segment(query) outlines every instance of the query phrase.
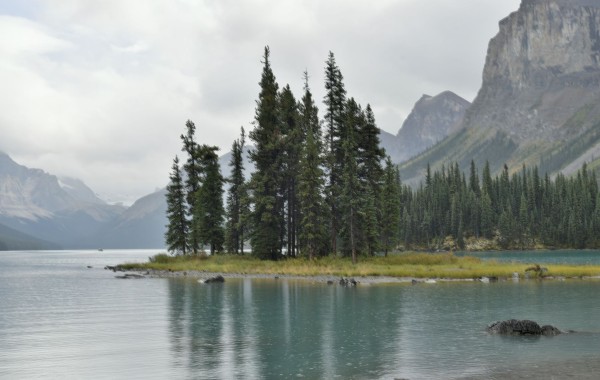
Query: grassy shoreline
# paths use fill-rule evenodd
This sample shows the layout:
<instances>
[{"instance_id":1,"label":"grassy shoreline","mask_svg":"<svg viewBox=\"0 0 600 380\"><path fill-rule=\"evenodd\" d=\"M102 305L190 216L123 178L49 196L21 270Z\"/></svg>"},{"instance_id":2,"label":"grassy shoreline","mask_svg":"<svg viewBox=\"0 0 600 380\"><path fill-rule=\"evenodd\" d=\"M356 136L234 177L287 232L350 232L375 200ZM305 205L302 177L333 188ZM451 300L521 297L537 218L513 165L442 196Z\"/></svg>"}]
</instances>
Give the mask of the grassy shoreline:
<instances>
[{"instance_id":1,"label":"grassy shoreline","mask_svg":"<svg viewBox=\"0 0 600 380\"><path fill-rule=\"evenodd\" d=\"M405 253L386 257L375 257L361 258L357 264L352 264L351 259L327 257L310 260L303 258L288 259L277 261L263 261L249 256L219 255L210 257L196 256L169 256L165 254L158 254L145 263L125 263L118 267L123 270L145 270L179 272L187 272L191 271L217 273L233 273L241 275L282 275L306 277L322 276L341 277L443 278L450 279L469 279L487 277L510 278L517 272L520 278L548 278L557 277L572 278L595 277L600 276L600 265L543 265L547 271L526 270L534 264L485 260L470 256L458 257L450 253L429 254L425 253Z\"/></svg>"}]
</instances>

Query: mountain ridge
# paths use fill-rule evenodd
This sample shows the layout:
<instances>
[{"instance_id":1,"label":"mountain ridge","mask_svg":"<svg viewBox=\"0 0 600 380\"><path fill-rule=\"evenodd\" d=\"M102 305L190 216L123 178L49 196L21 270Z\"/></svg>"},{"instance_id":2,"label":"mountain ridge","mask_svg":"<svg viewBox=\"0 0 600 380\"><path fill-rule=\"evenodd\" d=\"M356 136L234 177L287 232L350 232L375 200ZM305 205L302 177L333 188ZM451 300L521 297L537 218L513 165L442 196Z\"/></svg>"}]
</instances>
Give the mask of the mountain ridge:
<instances>
[{"instance_id":1,"label":"mountain ridge","mask_svg":"<svg viewBox=\"0 0 600 380\"><path fill-rule=\"evenodd\" d=\"M482 76L482 85L473 103L467 110L461 125L442 142L420 155L400 165L402 177L412 184L418 183L428 162L434 170L446 163L455 161L465 170L472 159L481 168L487 160L496 173L506 164L513 173L524 165L540 167L540 173L558 173L572 174L577 168L573 163L582 161L580 157L589 156L589 167L594 170L600 166L600 162L593 152L600 152L600 55L600 2L549 0L523 0L519 9L500 21L498 34L490 40ZM503 146L507 149L487 151L486 147Z\"/></svg>"},{"instance_id":2,"label":"mountain ridge","mask_svg":"<svg viewBox=\"0 0 600 380\"><path fill-rule=\"evenodd\" d=\"M415 104L395 136L384 131L380 132L381 145L391 157L393 162L400 163L420 153L445 138L450 133L455 130L462 120L467 109L471 103L451 91L445 91L433 96L424 94Z\"/></svg>"}]
</instances>

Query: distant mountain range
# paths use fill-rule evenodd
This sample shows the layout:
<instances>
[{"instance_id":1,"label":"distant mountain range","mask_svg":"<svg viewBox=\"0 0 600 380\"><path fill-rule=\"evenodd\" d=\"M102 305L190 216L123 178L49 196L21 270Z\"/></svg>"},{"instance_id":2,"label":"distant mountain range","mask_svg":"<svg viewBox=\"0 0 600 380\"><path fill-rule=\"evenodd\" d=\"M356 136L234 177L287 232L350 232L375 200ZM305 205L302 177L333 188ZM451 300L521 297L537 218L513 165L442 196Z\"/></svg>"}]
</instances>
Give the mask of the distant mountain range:
<instances>
[{"instance_id":1,"label":"distant mountain range","mask_svg":"<svg viewBox=\"0 0 600 380\"><path fill-rule=\"evenodd\" d=\"M136 219L130 215L141 215L144 204L141 199L128 209L118 205L110 205L98 198L92 190L79 180L70 178L60 178L38 169L31 169L16 163L6 153L0 153L0 249L45 249L68 248L147 248L163 246L161 234L157 239L149 235L143 238L126 229L132 225L125 222ZM120 233L129 235L127 244L114 238L111 227L115 225L124 225ZM161 213L160 207L154 212ZM164 219L164 207L161 214Z\"/></svg>"},{"instance_id":2,"label":"distant mountain range","mask_svg":"<svg viewBox=\"0 0 600 380\"><path fill-rule=\"evenodd\" d=\"M55 176L38 169L31 169L16 163L7 154L0 152L0 250L51 249L139 248L164 248L164 235L167 222L166 211L165 188L140 198L128 208L108 204L102 200L88 187L81 180ZM231 155L227 153L220 158L221 170L224 176L229 176ZM244 153L246 162L249 148L247 146ZM246 175L253 169L247 164Z\"/></svg>"},{"instance_id":3,"label":"distant mountain range","mask_svg":"<svg viewBox=\"0 0 600 380\"><path fill-rule=\"evenodd\" d=\"M433 170L457 161L465 171L473 159L480 169L487 160L496 173L506 164L511 171L519 170L523 164L539 166L541 173L573 173L585 162L595 171L600 165L600 1L582 0L523 0L519 9L500 22L500 31L490 42L483 74L482 86L473 104L449 91L433 96L424 95L416 104L396 135L381 131L381 144L400 167L403 183L418 185L429 162ZM92 190L79 180L54 176L37 169L30 169L16 163L6 154L0 152L0 249L85 248L159 248L164 246L166 215L165 189L146 195L128 208L108 204L97 197ZM230 152L219 158L224 177L229 177ZM247 177L252 170L247 163Z\"/></svg>"}]
</instances>

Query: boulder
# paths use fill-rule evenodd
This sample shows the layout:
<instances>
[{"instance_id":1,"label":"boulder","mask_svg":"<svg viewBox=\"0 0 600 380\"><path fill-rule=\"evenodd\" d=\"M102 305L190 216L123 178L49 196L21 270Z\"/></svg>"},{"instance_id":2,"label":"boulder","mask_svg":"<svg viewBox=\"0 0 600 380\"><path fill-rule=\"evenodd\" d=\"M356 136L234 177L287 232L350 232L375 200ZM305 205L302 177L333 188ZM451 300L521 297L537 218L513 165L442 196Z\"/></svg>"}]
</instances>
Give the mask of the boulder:
<instances>
[{"instance_id":1,"label":"boulder","mask_svg":"<svg viewBox=\"0 0 600 380\"><path fill-rule=\"evenodd\" d=\"M350 287L356 286L358 283L354 278L348 279L349 278L345 278L341 277L339 283L341 286Z\"/></svg>"},{"instance_id":2,"label":"boulder","mask_svg":"<svg viewBox=\"0 0 600 380\"><path fill-rule=\"evenodd\" d=\"M554 336L562 333L563 332L554 326L548 325L540 326L537 322L529 320L523 320L509 319L511 320L499 321L490 324L486 329L486 331L491 334L512 335L537 335Z\"/></svg>"},{"instance_id":3,"label":"boulder","mask_svg":"<svg viewBox=\"0 0 600 380\"><path fill-rule=\"evenodd\" d=\"M224 277L221 275L215 275L217 276L210 277L203 280L200 280L200 282L205 284L216 283L224 283L225 281Z\"/></svg>"}]
</instances>

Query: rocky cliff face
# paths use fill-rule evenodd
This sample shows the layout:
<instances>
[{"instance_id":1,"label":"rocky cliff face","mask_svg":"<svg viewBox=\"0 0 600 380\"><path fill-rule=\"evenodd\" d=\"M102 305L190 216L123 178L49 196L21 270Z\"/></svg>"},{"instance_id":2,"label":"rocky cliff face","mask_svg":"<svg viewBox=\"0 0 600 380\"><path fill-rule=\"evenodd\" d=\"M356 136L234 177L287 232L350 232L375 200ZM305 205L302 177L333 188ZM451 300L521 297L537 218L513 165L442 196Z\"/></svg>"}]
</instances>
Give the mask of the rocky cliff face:
<instances>
[{"instance_id":1,"label":"rocky cliff face","mask_svg":"<svg viewBox=\"0 0 600 380\"><path fill-rule=\"evenodd\" d=\"M445 91L435 96L423 95L416 103L395 137L391 136L382 137L382 145L393 161L398 163L404 161L428 148L442 140L462 122L464 114L471 103L450 91Z\"/></svg>"},{"instance_id":2,"label":"rocky cliff face","mask_svg":"<svg viewBox=\"0 0 600 380\"><path fill-rule=\"evenodd\" d=\"M546 138L563 138L566 132L559 130L571 116L583 107L596 101L599 95L600 77L600 1L584 0L523 0L519 10L501 21L499 33L490 42L484 70L482 87L466 117L465 127L476 127L497 128L516 138L529 140L539 138L542 131ZM595 120L597 112L592 115Z\"/></svg>"},{"instance_id":3,"label":"rocky cliff face","mask_svg":"<svg viewBox=\"0 0 600 380\"><path fill-rule=\"evenodd\" d=\"M441 143L407 163L402 168L403 179L419 178L428 161L434 169L449 161L456 161L465 169L473 159L480 167L488 160L493 169L499 169L506 163L510 170L519 170L523 164L539 166L541 172L553 173L559 171L569 174L578 169L584 161L600 165L600 54L600 0L523 0L518 10L499 22L499 33L490 41L483 73L482 86L476 98L465 114L463 123Z\"/></svg>"}]
</instances>

